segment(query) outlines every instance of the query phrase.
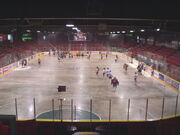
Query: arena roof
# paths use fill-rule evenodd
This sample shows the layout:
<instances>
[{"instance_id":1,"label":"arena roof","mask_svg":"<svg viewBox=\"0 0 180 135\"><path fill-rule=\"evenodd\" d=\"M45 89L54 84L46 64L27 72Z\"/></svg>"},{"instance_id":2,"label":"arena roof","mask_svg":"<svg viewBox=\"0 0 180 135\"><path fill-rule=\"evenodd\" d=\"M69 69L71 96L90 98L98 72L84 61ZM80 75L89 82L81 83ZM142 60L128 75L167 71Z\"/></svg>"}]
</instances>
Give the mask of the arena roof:
<instances>
[{"instance_id":1,"label":"arena roof","mask_svg":"<svg viewBox=\"0 0 180 135\"><path fill-rule=\"evenodd\" d=\"M57 1L53 0L49 1L43 0L31 0L27 1L23 0L15 0L13 1L2 1L0 5L0 18L26 18L24 17L31 18L42 18L40 17L46 18L44 17L51 18L51 17L58 18L65 17L65 18L69 17L73 17L75 18L79 17L82 18L86 17L113 18L129 18L164 19L180 19L179 12L180 11L179 7L179 3L172 0L171 1L159 0L151 0L147 1L143 0L68 0L61 0Z\"/></svg>"},{"instance_id":2,"label":"arena roof","mask_svg":"<svg viewBox=\"0 0 180 135\"><path fill-rule=\"evenodd\" d=\"M52 1L44 1L40 0L36 1L30 0L32 1L5 1L0 4L0 27L8 28L12 28L16 25L26 27L26 26L49 27L54 27L62 25L62 26L69 22L79 25L88 25L88 26L101 24L121 26L122 27L154 29L159 27L167 31L180 31L180 17L179 15L180 11L179 4L175 2L157 1L154 0L148 1L137 0L133 1L128 0L124 1L106 0L82 0L70 1L64 0L56 1L50 0Z\"/></svg>"}]
</instances>

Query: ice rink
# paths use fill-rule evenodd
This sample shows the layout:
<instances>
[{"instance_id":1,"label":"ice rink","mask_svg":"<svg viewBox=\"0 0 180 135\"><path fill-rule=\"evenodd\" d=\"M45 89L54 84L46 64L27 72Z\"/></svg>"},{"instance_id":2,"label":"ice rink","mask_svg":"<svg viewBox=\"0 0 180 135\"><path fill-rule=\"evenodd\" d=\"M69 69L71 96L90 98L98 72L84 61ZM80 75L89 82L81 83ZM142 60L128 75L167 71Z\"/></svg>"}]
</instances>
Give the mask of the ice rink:
<instances>
[{"instance_id":1,"label":"ice rink","mask_svg":"<svg viewBox=\"0 0 180 135\"><path fill-rule=\"evenodd\" d=\"M127 74L122 68L125 61L120 58L117 63L114 62L115 56L108 56L107 60L105 57L101 60L100 55L92 55L90 61L86 56L82 57L66 58L58 61L56 56L47 56L41 57L42 64L38 65L37 59L30 62L26 68L19 68L12 72L0 78L0 114L16 114L15 107L15 97L17 100L17 107L18 119L29 119L34 118L34 107L33 98L35 98L36 115L52 110L52 98L55 102L55 109L59 109L59 98L63 98L63 108L67 108L71 109L72 98L73 100L73 108L75 107L80 110L91 111L99 116L103 120L108 120L109 118L112 120L125 120L129 118L131 120L144 120L146 115L146 108L147 110L147 119L154 119L161 118L163 112L163 117L174 115L176 110L176 101L177 93L154 78L147 75L145 76L138 76L137 83L134 82L134 73L136 69L133 65L129 64L128 70ZM103 67L109 67L114 75L119 79L119 87L115 90L111 87L110 80L106 77L103 78L102 71ZM66 92L58 93L57 89L59 85L65 85L67 88ZM177 113L180 114L180 98L178 101ZM98 77L96 74L96 67L100 66L100 71ZM130 101L129 106L129 117L128 114L128 100ZM162 112L163 100L164 96L164 108ZM92 107L90 107L90 101L92 98ZM146 105L148 97L148 109Z\"/></svg>"}]
</instances>

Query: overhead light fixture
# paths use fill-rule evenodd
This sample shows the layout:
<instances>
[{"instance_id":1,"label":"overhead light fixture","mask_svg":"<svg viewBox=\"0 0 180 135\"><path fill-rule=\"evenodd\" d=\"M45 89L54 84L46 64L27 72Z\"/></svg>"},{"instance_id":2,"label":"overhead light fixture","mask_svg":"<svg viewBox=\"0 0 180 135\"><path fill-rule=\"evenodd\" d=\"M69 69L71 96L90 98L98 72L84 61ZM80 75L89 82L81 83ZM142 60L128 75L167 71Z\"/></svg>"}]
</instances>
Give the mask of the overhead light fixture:
<instances>
[{"instance_id":1,"label":"overhead light fixture","mask_svg":"<svg viewBox=\"0 0 180 135\"><path fill-rule=\"evenodd\" d=\"M133 33L135 31L131 30L130 29L130 33Z\"/></svg>"},{"instance_id":2,"label":"overhead light fixture","mask_svg":"<svg viewBox=\"0 0 180 135\"><path fill-rule=\"evenodd\" d=\"M37 31L37 33L40 33L40 31Z\"/></svg>"},{"instance_id":3,"label":"overhead light fixture","mask_svg":"<svg viewBox=\"0 0 180 135\"><path fill-rule=\"evenodd\" d=\"M26 32L31 32L31 30L26 30Z\"/></svg>"},{"instance_id":4,"label":"overhead light fixture","mask_svg":"<svg viewBox=\"0 0 180 135\"><path fill-rule=\"evenodd\" d=\"M53 35L55 32L52 32Z\"/></svg>"},{"instance_id":5,"label":"overhead light fixture","mask_svg":"<svg viewBox=\"0 0 180 135\"><path fill-rule=\"evenodd\" d=\"M143 32L146 30L142 29L139 31Z\"/></svg>"},{"instance_id":6,"label":"overhead light fixture","mask_svg":"<svg viewBox=\"0 0 180 135\"><path fill-rule=\"evenodd\" d=\"M160 28L157 28L156 31L160 31Z\"/></svg>"},{"instance_id":7,"label":"overhead light fixture","mask_svg":"<svg viewBox=\"0 0 180 135\"><path fill-rule=\"evenodd\" d=\"M43 39L44 40L46 40L46 36L44 34Z\"/></svg>"},{"instance_id":8,"label":"overhead light fixture","mask_svg":"<svg viewBox=\"0 0 180 135\"><path fill-rule=\"evenodd\" d=\"M66 27L74 27L74 25L72 24L66 24Z\"/></svg>"},{"instance_id":9,"label":"overhead light fixture","mask_svg":"<svg viewBox=\"0 0 180 135\"><path fill-rule=\"evenodd\" d=\"M76 27L71 28L74 30L78 30L78 28Z\"/></svg>"},{"instance_id":10,"label":"overhead light fixture","mask_svg":"<svg viewBox=\"0 0 180 135\"><path fill-rule=\"evenodd\" d=\"M118 35L120 32L121 31L117 31Z\"/></svg>"},{"instance_id":11,"label":"overhead light fixture","mask_svg":"<svg viewBox=\"0 0 180 135\"><path fill-rule=\"evenodd\" d=\"M122 31L122 33L126 33L126 31Z\"/></svg>"}]
</instances>

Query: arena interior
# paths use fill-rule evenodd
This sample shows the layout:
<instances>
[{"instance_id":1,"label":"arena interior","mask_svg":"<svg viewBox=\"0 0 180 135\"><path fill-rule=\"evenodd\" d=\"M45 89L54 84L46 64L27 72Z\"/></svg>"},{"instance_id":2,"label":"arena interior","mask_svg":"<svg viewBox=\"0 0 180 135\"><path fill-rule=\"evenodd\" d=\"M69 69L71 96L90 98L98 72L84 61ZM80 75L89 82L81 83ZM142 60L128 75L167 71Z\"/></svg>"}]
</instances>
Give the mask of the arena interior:
<instances>
[{"instance_id":1,"label":"arena interior","mask_svg":"<svg viewBox=\"0 0 180 135\"><path fill-rule=\"evenodd\" d=\"M20 6L13 4L19 8L18 14L13 14L0 17L0 135L117 135L180 135L180 100L179 96L180 90L180 31L179 18L172 18L163 14L157 13L156 17L151 16L144 7L144 14L150 16L137 16L127 17L130 13L128 12L126 17L116 15L110 13L109 10L115 11L116 5L107 7L107 2L99 2L96 0L89 0L88 3L82 2L85 7L80 11L74 11L81 7L71 8L71 12L64 14L64 10L70 6L66 3L61 5L61 10L54 6L52 13L56 11L61 11L61 13L52 15L47 11L46 6L39 9L37 4L32 12L28 12L34 5L27 6L23 4ZM156 5L153 13L159 9ZM140 13L140 8L133 13ZM119 12L126 8L118 9ZM165 11L166 5L162 10ZM0 9L3 10L6 6Z\"/></svg>"}]
</instances>

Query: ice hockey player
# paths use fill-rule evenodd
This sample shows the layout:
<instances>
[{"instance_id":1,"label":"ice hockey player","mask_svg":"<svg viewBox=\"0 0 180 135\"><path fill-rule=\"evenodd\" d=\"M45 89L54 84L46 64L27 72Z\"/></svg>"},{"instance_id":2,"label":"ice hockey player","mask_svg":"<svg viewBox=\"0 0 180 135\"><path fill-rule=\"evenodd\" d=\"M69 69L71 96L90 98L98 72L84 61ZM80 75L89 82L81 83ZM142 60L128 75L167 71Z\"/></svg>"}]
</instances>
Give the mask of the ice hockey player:
<instances>
[{"instance_id":1,"label":"ice hockey player","mask_svg":"<svg viewBox=\"0 0 180 135\"><path fill-rule=\"evenodd\" d=\"M100 70L98 66L96 68L96 74L98 77L99 71Z\"/></svg>"},{"instance_id":2,"label":"ice hockey player","mask_svg":"<svg viewBox=\"0 0 180 135\"><path fill-rule=\"evenodd\" d=\"M111 84L113 87L114 89L115 87L115 91L116 89L119 84L119 82L117 78L115 77L114 76L112 80L111 78Z\"/></svg>"}]
</instances>

